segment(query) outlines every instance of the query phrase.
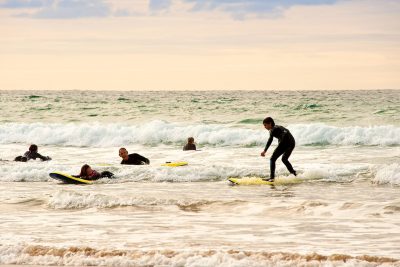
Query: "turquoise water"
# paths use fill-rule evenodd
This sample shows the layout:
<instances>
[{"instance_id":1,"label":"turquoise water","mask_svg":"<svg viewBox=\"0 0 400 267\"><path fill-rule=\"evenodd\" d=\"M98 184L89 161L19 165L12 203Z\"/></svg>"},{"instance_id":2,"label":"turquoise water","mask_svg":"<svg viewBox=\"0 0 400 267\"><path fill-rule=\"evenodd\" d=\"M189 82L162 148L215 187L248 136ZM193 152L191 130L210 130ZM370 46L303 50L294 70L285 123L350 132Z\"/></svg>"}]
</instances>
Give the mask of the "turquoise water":
<instances>
[{"instance_id":1,"label":"turquoise water","mask_svg":"<svg viewBox=\"0 0 400 267\"><path fill-rule=\"evenodd\" d=\"M174 92L169 91L149 92L137 92L54 91L0 91L1 103L0 110L3 115L0 122L58 122L62 123L73 122L123 122L132 123L153 120L164 120L170 122L204 123L248 125L259 124L266 115L276 118L282 124L313 123L323 123L336 126L349 126L400 125L400 90L387 90L359 91L234 91L198 92L194 91Z\"/></svg>"}]
</instances>

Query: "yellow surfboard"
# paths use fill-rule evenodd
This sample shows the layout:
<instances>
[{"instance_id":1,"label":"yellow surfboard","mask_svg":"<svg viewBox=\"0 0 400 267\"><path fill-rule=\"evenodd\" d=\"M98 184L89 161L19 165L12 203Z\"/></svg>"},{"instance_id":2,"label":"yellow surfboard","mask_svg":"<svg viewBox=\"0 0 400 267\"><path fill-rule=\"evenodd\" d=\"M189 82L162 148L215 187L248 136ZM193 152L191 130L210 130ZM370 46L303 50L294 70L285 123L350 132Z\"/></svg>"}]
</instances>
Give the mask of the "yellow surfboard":
<instances>
[{"instance_id":1,"label":"yellow surfboard","mask_svg":"<svg viewBox=\"0 0 400 267\"><path fill-rule=\"evenodd\" d=\"M266 181L264 180L260 177L244 177L242 178L227 178L229 179L227 180L236 185L278 185L291 184L300 183L302 179L294 178L276 178L274 182Z\"/></svg>"},{"instance_id":2,"label":"yellow surfboard","mask_svg":"<svg viewBox=\"0 0 400 267\"><path fill-rule=\"evenodd\" d=\"M166 162L166 163L161 165L161 166L176 167L188 165L188 162L183 162L183 161L181 162Z\"/></svg>"}]
</instances>

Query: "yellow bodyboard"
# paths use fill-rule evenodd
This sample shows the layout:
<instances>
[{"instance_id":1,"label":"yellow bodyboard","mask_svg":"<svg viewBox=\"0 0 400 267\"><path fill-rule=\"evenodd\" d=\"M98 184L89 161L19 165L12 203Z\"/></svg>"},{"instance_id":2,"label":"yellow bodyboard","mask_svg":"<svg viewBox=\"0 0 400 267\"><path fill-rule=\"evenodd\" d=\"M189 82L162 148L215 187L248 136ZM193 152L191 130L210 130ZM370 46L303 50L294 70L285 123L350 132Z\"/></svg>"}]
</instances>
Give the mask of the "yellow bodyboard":
<instances>
[{"instance_id":1,"label":"yellow bodyboard","mask_svg":"<svg viewBox=\"0 0 400 267\"><path fill-rule=\"evenodd\" d=\"M93 182L93 181L80 178L72 176L68 174L60 172L53 172L49 174L52 178L63 182L66 183L77 183L92 184Z\"/></svg>"},{"instance_id":2,"label":"yellow bodyboard","mask_svg":"<svg viewBox=\"0 0 400 267\"><path fill-rule=\"evenodd\" d=\"M161 166L176 167L188 165L188 162L183 162L184 161L180 162L169 162L161 165Z\"/></svg>"}]
</instances>

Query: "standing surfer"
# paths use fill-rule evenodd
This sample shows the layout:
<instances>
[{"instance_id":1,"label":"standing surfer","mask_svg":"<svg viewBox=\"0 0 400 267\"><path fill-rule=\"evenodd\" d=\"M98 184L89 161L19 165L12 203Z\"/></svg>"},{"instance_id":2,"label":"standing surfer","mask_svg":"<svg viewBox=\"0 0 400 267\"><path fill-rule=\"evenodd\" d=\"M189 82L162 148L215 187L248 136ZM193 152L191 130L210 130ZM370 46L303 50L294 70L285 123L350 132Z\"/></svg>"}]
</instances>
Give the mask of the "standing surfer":
<instances>
[{"instance_id":1,"label":"standing surfer","mask_svg":"<svg viewBox=\"0 0 400 267\"><path fill-rule=\"evenodd\" d=\"M295 140L289 130L282 126L276 125L274 121L271 117L268 117L263 120L263 124L265 128L270 132L270 136L268 140L264 150L261 154L262 157L265 157L265 155L272 142L274 137L278 139L278 145L272 154L270 161L270 177L267 181L273 182L275 177L276 160L282 155L282 161L285 165L291 174L296 176L296 172L293 168L291 164L288 160L292 152L295 147Z\"/></svg>"}]
</instances>

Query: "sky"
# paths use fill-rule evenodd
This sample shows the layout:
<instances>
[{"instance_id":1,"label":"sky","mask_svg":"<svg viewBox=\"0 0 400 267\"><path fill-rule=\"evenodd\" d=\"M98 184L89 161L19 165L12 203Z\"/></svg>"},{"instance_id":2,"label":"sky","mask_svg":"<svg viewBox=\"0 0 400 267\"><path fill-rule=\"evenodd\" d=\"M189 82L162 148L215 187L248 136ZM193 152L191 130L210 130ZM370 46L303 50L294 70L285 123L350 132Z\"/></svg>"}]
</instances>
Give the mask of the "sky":
<instances>
[{"instance_id":1,"label":"sky","mask_svg":"<svg viewBox=\"0 0 400 267\"><path fill-rule=\"evenodd\" d=\"M0 90L32 89L61 90L312 90L400 89L400 0L394 0L0 0Z\"/></svg>"}]
</instances>

